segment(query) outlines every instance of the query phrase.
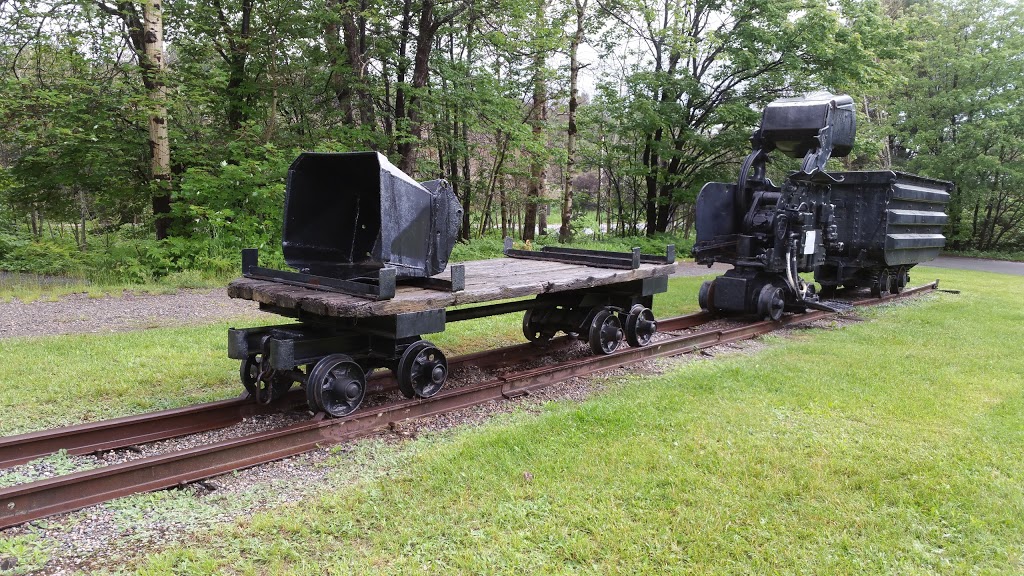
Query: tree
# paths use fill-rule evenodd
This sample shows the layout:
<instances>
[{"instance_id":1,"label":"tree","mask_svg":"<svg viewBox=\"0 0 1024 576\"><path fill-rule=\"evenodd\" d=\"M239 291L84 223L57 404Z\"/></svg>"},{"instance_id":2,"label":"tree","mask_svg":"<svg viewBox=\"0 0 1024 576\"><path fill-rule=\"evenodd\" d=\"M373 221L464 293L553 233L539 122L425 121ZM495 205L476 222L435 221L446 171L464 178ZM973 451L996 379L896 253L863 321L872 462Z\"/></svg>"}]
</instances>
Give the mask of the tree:
<instances>
[{"instance_id":1,"label":"tree","mask_svg":"<svg viewBox=\"0 0 1024 576\"><path fill-rule=\"evenodd\" d=\"M897 164L907 170L953 181L955 186L947 211L949 215L947 235L955 249L995 250L1012 237L1024 222L1024 44L1024 6L1003 0L965 0L950 2L923 2L908 12L908 28L914 52L903 71L907 81L890 105L896 121Z\"/></svg>"},{"instance_id":2,"label":"tree","mask_svg":"<svg viewBox=\"0 0 1024 576\"><path fill-rule=\"evenodd\" d=\"M639 153L645 169L647 235L665 231L682 203L691 203L700 185L736 159L757 119L757 110L771 99L816 87L832 87L877 65L872 46L863 45L854 15L866 10L879 11L878 6L844 3L834 6L823 0L808 1L742 0L726 4L718 0L699 0L681 3L649 0L625 0L601 5L605 14L617 23L613 43L638 47L633 61L622 74L633 123L643 132Z\"/></svg>"},{"instance_id":3,"label":"tree","mask_svg":"<svg viewBox=\"0 0 1024 576\"><path fill-rule=\"evenodd\" d=\"M145 0L140 13L135 3L125 0L112 5L102 0L96 0L96 6L104 12L121 20L126 38L135 53L141 72L141 81L148 99L149 117L149 134L150 180L152 187L152 209L155 219L155 230L157 239L164 239L168 234L171 208L170 151L167 128L167 96L164 81L163 30L162 8L159 0Z\"/></svg>"},{"instance_id":4,"label":"tree","mask_svg":"<svg viewBox=\"0 0 1024 576\"><path fill-rule=\"evenodd\" d=\"M589 0L572 0L575 28L569 44L569 87L568 118L566 152L567 153L562 204L562 220L559 232L559 241L568 242L572 236L571 218L573 207L573 181L575 174L576 156L576 139L578 132L576 117L579 103L578 96L578 77L581 66L578 55L580 46L583 42L586 29L587 11Z\"/></svg>"}]
</instances>

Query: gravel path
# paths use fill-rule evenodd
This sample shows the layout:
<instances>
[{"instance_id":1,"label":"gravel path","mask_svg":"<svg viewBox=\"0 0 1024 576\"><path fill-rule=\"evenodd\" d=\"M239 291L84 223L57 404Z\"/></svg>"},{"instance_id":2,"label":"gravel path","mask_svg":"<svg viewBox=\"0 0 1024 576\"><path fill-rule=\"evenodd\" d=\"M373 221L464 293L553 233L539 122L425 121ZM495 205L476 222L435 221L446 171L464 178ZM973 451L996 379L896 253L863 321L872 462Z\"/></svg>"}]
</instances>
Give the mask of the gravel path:
<instances>
[{"instance_id":1,"label":"gravel path","mask_svg":"<svg viewBox=\"0 0 1024 576\"><path fill-rule=\"evenodd\" d=\"M270 322L278 322L279 316L258 311L256 303L228 298L225 289L208 290L184 290L171 294L137 294L126 292L121 296L93 298L83 294L73 294L54 301L35 301L26 303L19 300L0 302L0 338L83 333L100 333L160 327L189 325L233 319L260 319ZM717 264L710 268L689 262L679 262L674 276L697 276L722 273L731 267Z\"/></svg>"},{"instance_id":2,"label":"gravel path","mask_svg":"<svg viewBox=\"0 0 1024 576\"><path fill-rule=\"evenodd\" d=\"M26 303L19 300L0 302L0 338L78 333L100 333L159 327L188 325L240 318L265 319L271 323L279 317L258 311L257 305L252 302L230 299L224 289L209 290L184 290L171 294L135 294L127 292L119 297L92 298L84 294L73 294L54 301L35 301Z\"/></svg>"}]
</instances>

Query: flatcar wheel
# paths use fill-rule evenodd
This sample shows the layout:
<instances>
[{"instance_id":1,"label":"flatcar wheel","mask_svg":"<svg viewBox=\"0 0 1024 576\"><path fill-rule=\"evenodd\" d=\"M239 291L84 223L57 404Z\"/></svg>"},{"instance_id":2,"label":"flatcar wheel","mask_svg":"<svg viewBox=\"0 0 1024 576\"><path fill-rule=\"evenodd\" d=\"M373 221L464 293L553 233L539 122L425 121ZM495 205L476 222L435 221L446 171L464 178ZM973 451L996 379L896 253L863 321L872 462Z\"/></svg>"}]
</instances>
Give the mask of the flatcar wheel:
<instances>
[{"instance_id":1,"label":"flatcar wheel","mask_svg":"<svg viewBox=\"0 0 1024 576\"><path fill-rule=\"evenodd\" d=\"M427 398L434 396L443 386L448 374L448 364L445 356L438 348L428 341L420 340L407 347L398 364L396 374L400 391L408 398L418 397Z\"/></svg>"},{"instance_id":2,"label":"flatcar wheel","mask_svg":"<svg viewBox=\"0 0 1024 576\"><path fill-rule=\"evenodd\" d=\"M641 304L636 304L631 309L626 319L625 335L626 339L630 346L635 347L647 346L657 329L657 324L652 311Z\"/></svg>"},{"instance_id":3,"label":"flatcar wheel","mask_svg":"<svg viewBox=\"0 0 1024 576\"><path fill-rule=\"evenodd\" d=\"M315 412L322 411L331 416L338 417L350 414L358 408L364 398L366 387L365 374L358 364L349 356L342 354L332 354L320 360L312 369L306 383L307 400L311 409Z\"/></svg>"},{"instance_id":4,"label":"flatcar wheel","mask_svg":"<svg viewBox=\"0 0 1024 576\"><path fill-rule=\"evenodd\" d=\"M595 354L609 354L615 351L622 341L624 336L621 324L617 316L608 310L602 308L594 317L589 328L589 343L592 350Z\"/></svg>"},{"instance_id":5,"label":"flatcar wheel","mask_svg":"<svg viewBox=\"0 0 1024 576\"><path fill-rule=\"evenodd\" d=\"M705 311L712 311L712 288L713 284L712 281L704 281L699 289L698 298L698 303L701 309Z\"/></svg>"},{"instance_id":6,"label":"flatcar wheel","mask_svg":"<svg viewBox=\"0 0 1024 576\"><path fill-rule=\"evenodd\" d=\"M769 284L762 287L758 295L757 310L760 317L769 319L773 321L777 321L782 317L785 307L785 299L783 289Z\"/></svg>"},{"instance_id":7,"label":"flatcar wheel","mask_svg":"<svg viewBox=\"0 0 1024 576\"><path fill-rule=\"evenodd\" d=\"M534 309L528 309L524 314L522 326L524 336L530 342L542 345L547 343L553 335L547 333L542 329L542 325L538 322L533 321Z\"/></svg>"},{"instance_id":8,"label":"flatcar wheel","mask_svg":"<svg viewBox=\"0 0 1024 576\"><path fill-rule=\"evenodd\" d=\"M260 359L260 355L249 355L247 358L241 361L240 370L240 379L244 388L254 399L258 393L258 384L261 372Z\"/></svg>"}]
</instances>

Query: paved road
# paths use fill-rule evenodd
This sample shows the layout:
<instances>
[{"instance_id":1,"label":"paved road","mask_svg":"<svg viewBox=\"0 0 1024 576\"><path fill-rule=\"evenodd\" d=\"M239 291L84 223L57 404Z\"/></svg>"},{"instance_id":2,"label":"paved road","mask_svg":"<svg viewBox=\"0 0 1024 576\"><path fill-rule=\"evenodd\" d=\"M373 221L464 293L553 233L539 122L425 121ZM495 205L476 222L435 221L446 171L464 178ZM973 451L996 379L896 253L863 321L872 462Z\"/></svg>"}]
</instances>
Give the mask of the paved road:
<instances>
[{"instance_id":1,"label":"paved road","mask_svg":"<svg viewBox=\"0 0 1024 576\"><path fill-rule=\"evenodd\" d=\"M925 266L954 269L991 272L1015 275L1024 275L1024 262L1016 262L986 259L949 256L940 256L934 260L921 264ZM693 263L680 261L674 276L696 276L722 274L732 267L724 264L715 264L710 268Z\"/></svg>"},{"instance_id":2,"label":"paved road","mask_svg":"<svg viewBox=\"0 0 1024 576\"><path fill-rule=\"evenodd\" d=\"M921 265L943 268L991 272L1016 275L1024 275L1024 262L1016 262L996 260L947 256L940 256L934 260Z\"/></svg>"}]
</instances>

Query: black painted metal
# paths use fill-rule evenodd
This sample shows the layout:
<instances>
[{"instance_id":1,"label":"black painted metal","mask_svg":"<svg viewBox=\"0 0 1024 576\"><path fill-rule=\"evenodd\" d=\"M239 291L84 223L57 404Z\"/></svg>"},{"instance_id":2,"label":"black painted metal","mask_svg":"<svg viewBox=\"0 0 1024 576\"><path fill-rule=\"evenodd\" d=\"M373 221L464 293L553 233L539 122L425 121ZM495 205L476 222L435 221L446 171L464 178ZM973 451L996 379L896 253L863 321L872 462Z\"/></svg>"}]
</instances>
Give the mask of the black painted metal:
<instances>
[{"instance_id":1,"label":"black painted metal","mask_svg":"<svg viewBox=\"0 0 1024 576\"><path fill-rule=\"evenodd\" d=\"M458 234L462 219L462 208L450 185L444 179L418 183L391 164L384 156L376 152L350 153L302 153L289 168L286 193L284 229L282 247L287 264L303 273L345 279L367 276L384 267L394 267L399 278L435 276L444 270Z\"/></svg>"},{"instance_id":2,"label":"black painted metal","mask_svg":"<svg viewBox=\"0 0 1024 576\"><path fill-rule=\"evenodd\" d=\"M247 278L272 281L303 287L352 295L377 300L386 300L394 298L396 291L396 268L384 268L377 270L377 278L364 278L348 280L327 277L309 274L264 268L255 266L250 268L243 274Z\"/></svg>"},{"instance_id":3,"label":"black painted metal","mask_svg":"<svg viewBox=\"0 0 1024 576\"><path fill-rule=\"evenodd\" d=\"M620 252L563 247L545 246L540 251L558 254L603 256L612 257L619 259L632 258L632 253L624 253ZM671 264L675 262L676 258L675 244L669 244L666 248L666 256L658 255L640 254L640 263L657 264Z\"/></svg>"},{"instance_id":4,"label":"black painted metal","mask_svg":"<svg viewBox=\"0 0 1024 576\"><path fill-rule=\"evenodd\" d=\"M951 183L890 171L854 172L824 172L828 157L848 155L854 142L855 123L851 97L817 94L801 99L782 99L766 106L760 127L751 138L753 151L743 163L737 184L707 183L697 197L697 241L692 251L699 264L732 263L733 269L701 288L699 303L707 309L754 314L761 317L778 317L780 305L789 311L832 307L819 302L815 287L798 276L802 272L812 272L824 291L832 291L839 286L870 286L876 295L900 291L909 279L908 270L917 263L934 258L944 244L941 228ZM765 174L769 151L805 158L800 172L790 173L778 187Z\"/></svg>"},{"instance_id":5,"label":"black painted metal","mask_svg":"<svg viewBox=\"0 0 1024 576\"><path fill-rule=\"evenodd\" d=\"M358 278L348 280L295 272L263 268L256 265L259 252L255 249L243 249L242 260L243 275L248 278L278 282L291 285L345 294L376 300L388 300L395 297L397 286L397 269L389 267L380 269L374 273L374 277ZM427 289L451 292L457 292L465 289L465 265L457 264L450 267L451 279L417 277L405 279L402 283Z\"/></svg>"},{"instance_id":6,"label":"black painted metal","mask_svg":"<svg viewBox=\"0 0 1024 576\"><path fill-rule=\"evenodd\" d=\"M550 261L587 266L615 269L638 269L641 262L640 248L635 248L629 253L620 253L604 251L576 249L550 250L543 249L539 251L513 249L512 238L506 238L504 242L504 253L505 257L535 260ZM659 257L658 263L665 263L665 257Z\"/></svg>"}]
</instances>

